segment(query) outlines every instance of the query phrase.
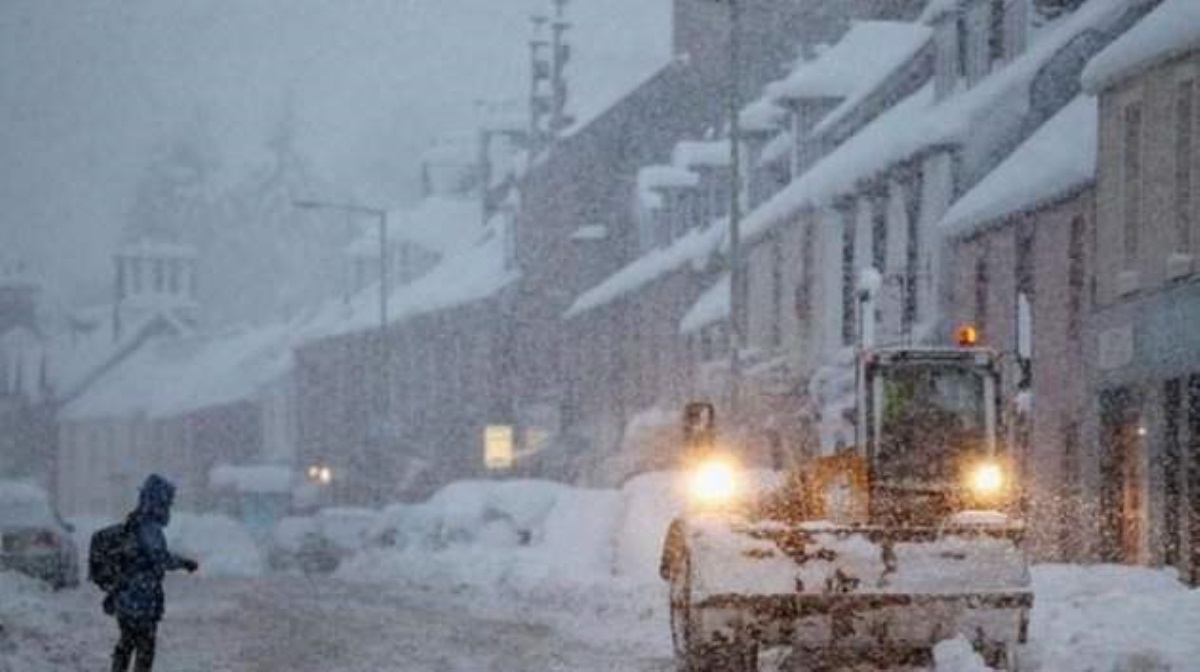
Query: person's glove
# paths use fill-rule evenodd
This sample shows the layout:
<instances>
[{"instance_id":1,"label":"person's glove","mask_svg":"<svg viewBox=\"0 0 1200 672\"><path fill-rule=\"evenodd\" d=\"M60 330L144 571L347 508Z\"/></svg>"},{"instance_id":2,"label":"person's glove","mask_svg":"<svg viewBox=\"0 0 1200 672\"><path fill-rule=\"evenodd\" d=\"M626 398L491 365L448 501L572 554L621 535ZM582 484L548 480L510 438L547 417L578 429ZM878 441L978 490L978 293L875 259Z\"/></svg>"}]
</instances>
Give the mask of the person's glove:
<instances>
[{"instance_id":1,"label":"person's glove","mask_svg":"<svg viewBox=\"0 0 1200 672\"><path fill-rule=\"evenodd\" d=\"M189 573L193 573L197 571L199 567L199 565L197 561L190 559L184 559L182 563L182 567Z\"/></svg>"}]
</instances>

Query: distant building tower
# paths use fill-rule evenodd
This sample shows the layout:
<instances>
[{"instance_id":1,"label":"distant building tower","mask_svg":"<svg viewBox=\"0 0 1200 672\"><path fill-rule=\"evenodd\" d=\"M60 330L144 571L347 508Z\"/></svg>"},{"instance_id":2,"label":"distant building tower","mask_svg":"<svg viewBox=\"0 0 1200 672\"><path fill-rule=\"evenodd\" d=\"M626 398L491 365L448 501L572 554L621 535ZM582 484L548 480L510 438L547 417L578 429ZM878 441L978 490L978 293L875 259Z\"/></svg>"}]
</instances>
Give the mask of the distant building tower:
<instances>
[{"instance_id":1,"label":"distant building tower","mask_svg":"<svg viewBox=\"0 0 1200 672\"><path fill-rule=\"evenodd\" d=\"M114 337L119 340L127 326L151 314L168 314L186 324L194 324L196 311L196 253L192 247L180 244L141 240L121 247L114 257L116 294L113 309Z\"/></svg>"}]
</instances>

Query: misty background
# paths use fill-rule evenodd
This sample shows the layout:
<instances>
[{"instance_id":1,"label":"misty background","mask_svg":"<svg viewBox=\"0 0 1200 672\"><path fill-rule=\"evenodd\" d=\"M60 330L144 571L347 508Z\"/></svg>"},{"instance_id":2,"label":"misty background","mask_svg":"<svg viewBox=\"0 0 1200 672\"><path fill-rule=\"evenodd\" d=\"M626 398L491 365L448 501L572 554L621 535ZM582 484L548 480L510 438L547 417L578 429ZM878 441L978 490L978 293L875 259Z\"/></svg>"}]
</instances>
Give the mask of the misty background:
<instances>
[{"instance_id":1,"label":"misty background","mask_svg":"<svg viewBox=\"0 0 1200 672\"><path fill-rule=\"evenodd\" d=\"M235 3L182 0L113 0L81 2L6 0L0 7L0 169L0 258L24 264L42 283L48 303L64 308L101 303L111 298L113 250L122 242L146 235L209 241L200 258L200 285L225 277L300 278L288 286L266 288L276 306L263 306L263 293L226 291L227 305L210 308L207 321L241 320L337 292L336 256L349 231L294 212L289 199L314 195L395 207L410 203L418 196L420 155L441 136L473 129L479 101L523 101L528 89L529 15L550 9L546 0L247 0ZM581 117L627 90L670 57L670 0L574 0L568 8L574 54L568 69L572 111Z\"/></svg>"}]
</instances>

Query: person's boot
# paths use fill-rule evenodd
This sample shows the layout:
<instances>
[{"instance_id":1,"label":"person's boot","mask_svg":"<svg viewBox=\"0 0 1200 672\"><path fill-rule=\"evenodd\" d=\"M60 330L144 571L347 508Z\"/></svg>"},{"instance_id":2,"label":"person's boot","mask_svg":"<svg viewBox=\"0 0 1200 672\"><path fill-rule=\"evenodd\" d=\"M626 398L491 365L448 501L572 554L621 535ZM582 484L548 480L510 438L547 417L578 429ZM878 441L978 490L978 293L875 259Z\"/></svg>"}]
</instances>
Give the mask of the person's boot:
<instances>
[{"instance_id":1,"label":"person's boot","mask_svg":"<svg viewBox=\"0 0 1200 672\"><path fill-rule=\"evenodd\" d=\"M111 672L127 672L129 665L131 655L130 651L117 648L114 652L112 658L112 663Z\"/></svg>"}]
</instances>

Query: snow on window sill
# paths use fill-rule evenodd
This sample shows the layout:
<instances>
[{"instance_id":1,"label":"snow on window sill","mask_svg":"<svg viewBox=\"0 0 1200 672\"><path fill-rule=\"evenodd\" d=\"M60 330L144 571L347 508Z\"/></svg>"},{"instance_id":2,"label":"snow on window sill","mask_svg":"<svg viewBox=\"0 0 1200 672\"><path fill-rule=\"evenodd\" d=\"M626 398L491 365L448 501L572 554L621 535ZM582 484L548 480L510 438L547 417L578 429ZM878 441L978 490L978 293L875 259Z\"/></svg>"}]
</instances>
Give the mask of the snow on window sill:
<instances>
[{"instance_id":1,"label":"snow on window sill","mask_svg":"<svg viewBox=\"0 0 1200 672\"><path fill-rule=\"evenodd\" d=\"M1168 280L1175 280L1188 275L1192 274L1194 256L1190 254L1175 252L1169 255L1167 259L1166 270Z\"/></svg>"},{"instance_id":2,"label":"snow on window sill","mask_svg":"<svg viewBox=\"0 0 1200 672\"><path fill-rule=\"evenodd\" d=\"M1116 290L1119 295L1126 295L1134 293L1139 289L1140 283L1140 274L1136 271L1127 270L1119 273L1116 278Z\"/></svg>"}]
</instances>

